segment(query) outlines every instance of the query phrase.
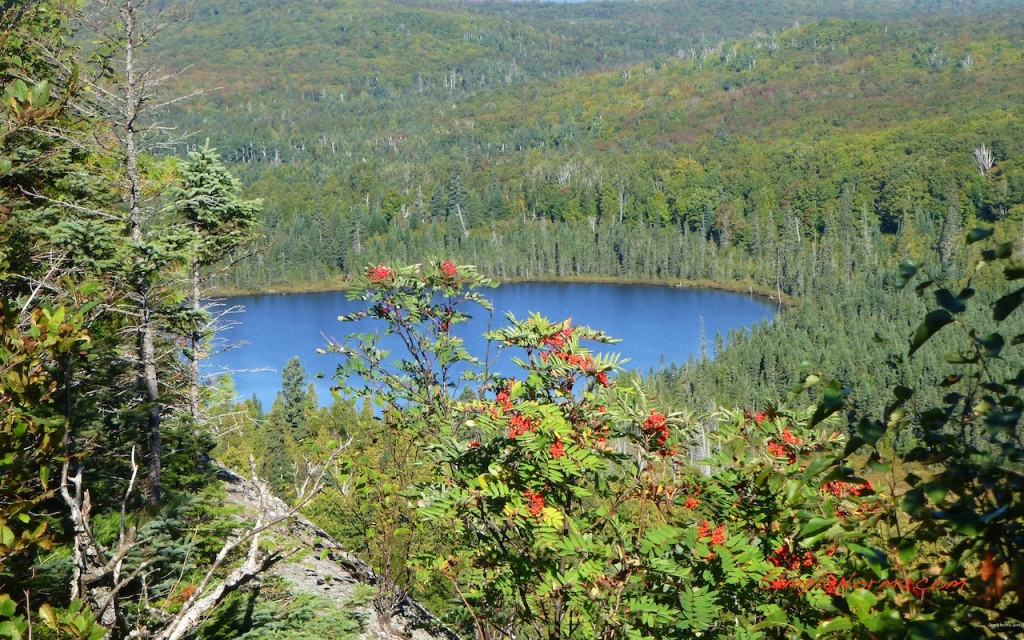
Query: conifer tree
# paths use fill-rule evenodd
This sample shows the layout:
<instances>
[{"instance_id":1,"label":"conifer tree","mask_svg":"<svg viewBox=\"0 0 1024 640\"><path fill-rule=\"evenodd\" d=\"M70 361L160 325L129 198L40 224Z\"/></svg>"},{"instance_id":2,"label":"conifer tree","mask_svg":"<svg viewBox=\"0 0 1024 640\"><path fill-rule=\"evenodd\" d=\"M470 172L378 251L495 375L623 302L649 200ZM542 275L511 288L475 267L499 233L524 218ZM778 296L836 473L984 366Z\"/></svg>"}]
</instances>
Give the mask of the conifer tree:
<instances>
[{"instance_id":1,"label":"conifer tree","mask_svg":"<svg viewBox=\"0 0 1024 640\"><path fill-rule=\"evenodd\" d=\"M200 366L211 329L210 315L203 308L203 268L229 258L231 254L254 238L258 227L259 201L247 201L240 198L238 183L221 162L216 152L208 143L203 148L189 154L189 160L180 166L181 184L172 191L176 206L189 226L192 235L189 260L190 292L190 314L187 320L189 345L187 355L190 364L189 395L189 412L194 421L199 419L200 403Z\"/></svg>"}]
</instances>

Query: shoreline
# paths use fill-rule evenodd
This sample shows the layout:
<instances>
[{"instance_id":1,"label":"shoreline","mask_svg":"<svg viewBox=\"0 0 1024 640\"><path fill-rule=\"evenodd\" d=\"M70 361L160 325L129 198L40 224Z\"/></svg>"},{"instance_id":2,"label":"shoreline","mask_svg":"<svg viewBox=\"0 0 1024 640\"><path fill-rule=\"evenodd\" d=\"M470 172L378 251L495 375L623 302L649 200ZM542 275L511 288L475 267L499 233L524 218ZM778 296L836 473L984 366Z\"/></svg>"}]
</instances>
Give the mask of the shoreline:
<instances>
[{"instance_id":1,"label":"shoreline","mask_svg":"<svg viewBox=\"0 0 1024 640\"><path fill-rule=\"evenodd\" d=\"M746 294L772 301L782 308L798 306L800 302L795 298L784 293L780 299L775 291L751 282L723 282L708 280L669 280L661 279L651 280L610 276L570 276L564 277L494 279L499 286L507 284L538 283L591 284L605 284L651 286L708 290L739 294ZM266 295L283 295L340 292L349 290L353 281L352 277L344 277L320 281L302 285L275 286L262 290L240 289L226 287L219 289L210 297L225 298Z\"/></svg>"}]
</instances>

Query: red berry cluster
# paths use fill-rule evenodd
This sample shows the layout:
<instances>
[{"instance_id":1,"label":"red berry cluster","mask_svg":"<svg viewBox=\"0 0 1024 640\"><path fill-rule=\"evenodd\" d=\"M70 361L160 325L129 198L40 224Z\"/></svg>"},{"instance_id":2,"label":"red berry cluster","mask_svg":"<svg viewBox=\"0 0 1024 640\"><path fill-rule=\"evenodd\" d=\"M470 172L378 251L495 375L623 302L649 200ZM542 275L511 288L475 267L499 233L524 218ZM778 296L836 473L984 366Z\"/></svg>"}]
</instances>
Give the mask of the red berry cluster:
<instances>
[{"instance_id":1,"label":"red berry cluster","mask_svg":"<svg viewBox=\"0 0 1024 640\"><path fill-rule=\"evenodd\" d=\"M792 551L788 546L784 545L775 549L774 555L768 559L771 564L777 567L797 571L802 568L810 568L817 564L817 559L811 550L806 551L802 554Z\"/></svg>"},{"instance_id":2,"label":"red berry cluster","mask_svg":"<svg viewBox=\"0 0 1024 640\"><path fill-rule=\"evenodd\" d=\"M786 589L789 584L789 580L784 577L780 577L773 580L769 585L769 589L776 590L781 590Z\"/></svg>"},{"instance_id":3,"label":"red berry cluster","mask_svg":"<svg viewBox=\"0 0 1024 640\"><path fill-rule=\"evenodd\" d=\"M652 411L643 424L643 429L653 437L656 444L663 445L667 442L670 433L664 414L656 411Z\"/></svg>"},{"instance_id":4,"label":"red berry cluster","mask_svg":"<svg viewBox=\"0 0 1024 640\"><path fill-rule=\"evenodd\" d=\"M542 494L529 490L525 490L524 495L528 502L528 510L531 516L536 516L541 513L545 506L544 498Z\"/></svg>"},{"instance_id":5,"label":"red berry cluster","mask_svg":"<svg viewBox=\"0 0 1024 640\"><path fill-rule=\"evenodd\" d=\"M548 348L539 354L542 361L547 362L552 358L560 360L571 366L578 368L584 375L593 376L598 385L606 388L610 386L610 381L607 371L597 371L597 362L591 354L570 353L564 349L574 333L574 327L567 326L541 339L542 346ZM577 374L569 373L562 385L563 390L569 390L577 378Z\"/></svg>"},{"instance_id":6,"label":"red berry cluster","mask_svg":"<svg viewBox=\"0 0 1024 640\"><path fill-rule=\"evenodd\" d=\"M797 453L802 446L806 444L806 440L796 437L788 427L783 429L781 434L782 442L774 440L768 442L766 448L771 455L776 458L786 458L790 464L795 462L797 457Z\"/></svg>"},{"instance_id":7,"label":"red berry cluster","mask_svg":"<svg viewBox=\"0 0 1024 640\"><path fill-rule=\"evenodd\" d=\"M787 444L795 446L799 446L804 444L806 441L797 437L791 432L789 428L783 428L782 435L783 441Z\"/></svg>"},{"instance_id":8,"label":"red berry cluster","mask_svg":"<svg viewBox=\"0 0 1024 640\"><path fill-rule=\"evenodd\" d=\"M767 445L768 452L774 457L779 458L788 458L789 462L791 463L795 462L796 458L795 452L790 451L786 446L775 441L770 441Z\"/></svg>"},{"instance_id":9,"label":"red berry cluster","mask_svg":"<svg viewBox=\"0 0 1024 640\"><path fill-rule=\"evenodd\" d=\"M503 387L497 392L495 400L501 407L503 411L510 411L512 407L512 403L508 387Z\"/></svg>"},{"instance_id":10,"label":"red berry cluster","mask_svg":"<svg viewBox=\"0 0 1024 640\"><path fill-rule=\"evenodd\" d=\"M444 260L440 265L440 269L443 275L450 278L455 276L457 273L457 267L452 261L448 260Z\"/></svg>"},{"instance_id":11,"label":"red berry cluster","mask_svg":"<svg viewBox=\"0 0 1024 640\"><path fill-rule=\"evenodd\" d=\"M758 413L754 414L754 419L757 424L760 425L768 418L767 414L763 412Z\"/></svg>"},{"instance_id":12,"label":"red berry cluster","mask_svg":"<svg viewBox=\"0 0 1024 640\"><path fill-rule=\"evenodd\" d=\"M499 387L496 393L495 400L498 406L490 406L490 412L493 418L497 418L499 414L499 407L501 413L505 413L511 411L513 406L510 395L510 389L514 381L512 378L505 381L504 386Z\"/></svg>"},{"instance_id":13,"label":"red berry cluster","mask_svg":"<svg viewBox=\"0 0 1024 640\"><path fill-rule=\"evenodd\" d=\"M786 458L789 463L795 463L798 450L806 441L794 435L789 428L784 428L781 435L783 442L771 441L766 445L768 451L773 457L780 458Z\"/></svg>"},{"instance_id":14,"label":"red berry cluster","mask_svg":"<svg viewBox=\"0 0 1024 640\"><path fill-rule=\"evenodd\" d=\"M713 546L723 544L726 538L726 525L723 523L712 529L710 522L706 520L698 525L698 539L709 538L709 544ZM715 552L711 551L703 560L710 561L715 557Z\"/></svg>"},{"instance_id":15,"label":"red berry cluster","mask_svg":"<svg viewBox=\"0 0 1024 640\"><path fill-rule=\"evenodd\" d=\"M656 411L652 411L643 424L643 432L650 439L648 445L650 449L654 450L663 457L675 456L679 450L674 448L670 449L664 447L670 437L670 429L668 425L664 414Z\"/></svg>"},{"instance_id":16,"label":"red berry cluster","mask_svg":"<svg viewBox=\"0 0 1024 640\"><path fill-rule=\"evenodd\" d=\"M789 544L784 544L775 549L773 555L767 559L772 565L783 570L783 575L774 578L767 588L775 590L781 590L793 585L804 584L800 580L788 578L786 574L787 571L797 572L798 575L807 572L819 564L819 560L812 551L808 550L801 553L790 548ZM831 575L831 580L827 578L821 583L822 589L827 593L834 595L838 581ZM833 546L824 553L831 557L835 552L837 547Z\"/></svg>"},{"instance_id":17,"label":"red berry cluster","mask_svg":"<svg viewBox=\"0 0 1024 640\"><path fill-rule=\"evenodd\" d=\"M693 509L697 507L700 502L697 498L690 496L685 500L684 507L688 509Z\"/></svg>"},{"instance_id":18,"label":"red berry cluster","mask_svg":"<svg viewBox=\"0 0 1024 640\"><path fill-rule=\"evenodd\" d=\"M823 491L827 492L840 499L844 499L850 496L859 497L866 492L874 492L874 488L871 480L866 480L862 483L849 483L837 480L829 482L822 486Z\"/></svg>"},{"instance_id":19,"label":"red berry cluster","mask_svg":"<svg viewBox=\"0 0 1024 640\"><path fill-rule=\"evenodd\" d=\"M542 344L557 349L562 348L566 343L568 339L572 337L573 329L570 325L542 339Z\"/></svg>"},{"instance_id":20,"label":"red berry cluster","mask_svg":"<svg viewBox=\"0 0 1024 640\"><path fill-rule=\"evenodd\" d=\"M513 439L525 433L535 431L536 425L527 417L517 413L515 413L509 417L509 422L510 426L508 432L508 437Z\"/></svg>"},{"instance_id":21,"label":"red berry cluster","mask_svg":"<svg viewBox=\"0 0 1024 640\"><path fill-rule=\"evenodd\" d=\"M554 355L564 360L569 364L579 368L585 372L589 372L593 369L594 361L593 357L588 354L579 354L559 352Z\"/></svg>"},{"instance_id":22,"label":"red berry cluster","mask_svg":"<svg viewBox=\"0 0 1024 640\"><path fill-rule=\"evenodd\" d=\"M369 269L367 273L371 283L377 283L389 278L393 275L393 271L388 267L382 264L376 266Z\"/></svg>"},{"instance_id":23,"label":"red berry cluster","mask_svg":"<svg viewBox=\"0 0 1024 640\"><path fill-rule=\"evenodd\" d=\"M556 438L555 442L551 445L550 449L550 453L552 457L557 459L563 457L564 453L564 446L561 440Z\"/></svg>"},{"instance_id":24,"label":"red berry cluster","mask_svg":"<svg viewBox=\"0 0 1024 640\"><path fill-rule=\"evenodd\" d=\"M710 522L706 520L698 525L698 537L701 538L710 537L710 545L720 545L724 543L726 536L726 526L724 522L712 530Z\"/></svg>"}]
</instances>

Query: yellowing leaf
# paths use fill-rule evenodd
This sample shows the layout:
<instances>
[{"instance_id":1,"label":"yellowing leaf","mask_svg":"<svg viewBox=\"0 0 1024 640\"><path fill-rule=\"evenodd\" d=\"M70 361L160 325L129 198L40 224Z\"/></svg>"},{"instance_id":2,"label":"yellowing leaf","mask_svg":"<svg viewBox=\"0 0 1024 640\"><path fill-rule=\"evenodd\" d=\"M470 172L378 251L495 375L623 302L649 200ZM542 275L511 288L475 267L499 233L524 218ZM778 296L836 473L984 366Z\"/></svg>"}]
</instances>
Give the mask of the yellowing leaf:
<instances>
[{"instance_id":1,"label":"yellowing leaf","mask_svg":"<svg viewBox=\"0 0 1024 640\"><path fill-rule=\"evenodd\" d=\"M545 507L540 514L540 520L546 524L556 528L560 527L564 522L564 517L562 513L553 507Z\"/></svg>"}]
</instances>

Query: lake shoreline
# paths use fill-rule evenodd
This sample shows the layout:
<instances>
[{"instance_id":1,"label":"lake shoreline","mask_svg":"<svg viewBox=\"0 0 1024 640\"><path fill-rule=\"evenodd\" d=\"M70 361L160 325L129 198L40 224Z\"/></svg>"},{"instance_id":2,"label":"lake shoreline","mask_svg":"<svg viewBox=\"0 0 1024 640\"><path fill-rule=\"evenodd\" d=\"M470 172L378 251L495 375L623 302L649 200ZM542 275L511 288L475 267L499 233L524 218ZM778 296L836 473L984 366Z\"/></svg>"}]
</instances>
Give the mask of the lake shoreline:
<instances>
[{"instance_id":1,"label":"lake shoreline","mask_svg":"<svg viewBox=\"0 0 1024 640\"><path fill-rule=\"evenodd\" d=\"M542 284L605 284L651 286L707 290L749 295L770 300L781 308L797 306L800 302L795 298L784 293L779 300L777 292L751 282L721 282L709 280L649 280L608 276L567 276L559 278L514 278L502 280L494 278L500 285L507 284L537 283ZM347 277L320 281L306 285L277 286L262 290L225 287L213 291L213 296L219 298L265 295L285 295L315 293L326 293L347 291L352 287L353 278Z\"/></svg>"},{"instance_id":2,"label":"lake shoreline","mask_svg":"<svg viewBox=\"0 0 1024 640\"><path fill-rule=\"evenodd\" d=\"M597 347L598 352L626 370L644 375L674 364L681 365L693 358L712 357L733 331L747 331L773 319L781 312L776 301L744 291L730 292L691 287L572 282L508 282L492 290L477 290L491 303L484 307L470 305L457 333L468 353L477 355L495 371L515 370L515 352L496 348L485 337L496 328L505 326L509 317L525 318L532 313L559 321L571 317L573 325L593 327L617 339L613 345ZM228 299L223 304L245 311L221 337L247 347L221 351L210 365L234 373L235 388L243 398L255 393L267 407L282 385L280 373L291 358L299 355L314 371L332 372L343 358L337 354L323 353L326 345L334 341L344 343L361 332L383 330L369 317L359 326L338 323L339 319L364 310L365 301L350 299L343 290L285 295L254 295ZM381 334L381 348L398 356L406 348L398 336ZM323 403L330 402L327 377L314 381Z\"/></svg>"}]
</instances>

